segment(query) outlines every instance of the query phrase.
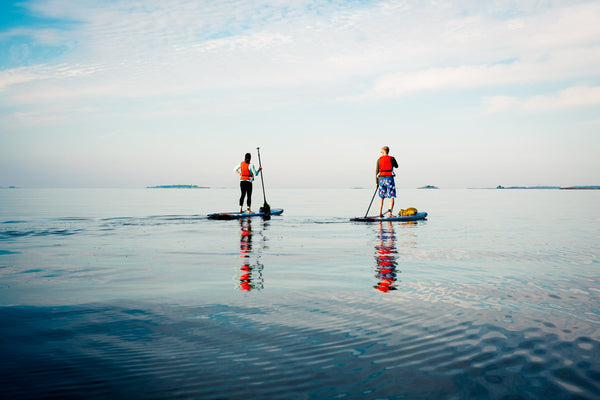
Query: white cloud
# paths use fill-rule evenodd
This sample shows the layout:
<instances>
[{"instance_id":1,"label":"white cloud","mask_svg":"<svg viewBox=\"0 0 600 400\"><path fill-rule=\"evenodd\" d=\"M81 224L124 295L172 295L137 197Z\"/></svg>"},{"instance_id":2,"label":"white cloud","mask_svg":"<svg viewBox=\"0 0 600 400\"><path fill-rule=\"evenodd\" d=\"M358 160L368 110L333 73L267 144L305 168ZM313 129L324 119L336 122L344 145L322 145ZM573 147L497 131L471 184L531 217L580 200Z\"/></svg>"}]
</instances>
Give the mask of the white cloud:
<instances>
[{"instance_id":1,"label":"white cloud","mask_svg":"<svg viewBox=\"0 0 600 400\"><path fill-rule=\"evenodd\" d=\"M48 17L76 21L60 29L27 27L15 29L10 34L29 35L37 41L68 48L55 62L0 71L0 92L8 103L45 106L56 101L78 103L96 99L135 98L151 103L164 98L187 100L193 97L196 104L211 103L211 109L243 108L249 103L238 99L254 98L253 107L300 102L379 99L466 88L528 86L538 83L571 80L591 82L600 75L600 2L568 2L540 6L535 2L522 2L510 9L499 3L460 2L446 3L390 0L366 4L344 3L325 3L307 0L272 2L228 1L213 3L178 0L166 3L161 0L140 2L125 0L107 3L83 0L46 0L29 4L33 11ZM491 96L489 111L501 110L518 101L508 95L504 100Z\"/></svg>"},{"instance_id":2,"label":"white cloud","mask_svg":"<svg viewBox=\"0 0 600 400\"><path fill-rule=\"evenodd\" d=\"M523 104L524 111L539 112L545 112L569 109L574 108L600 105L600 87L585 87L574 87L563 90L552 96L534 96L526 100Z\"/></svg>"},{"instance_id":3,"label":"white cloud","mask_svg":"<svg viewBox=\"0 0 600 400\"><path fill-rule=\"evenodd\" d=\"M526 98L521 98L506 96L497 96L486 99L487 107L487 111L491 113L497 113L516 110L527 112L533 112L540 113L560 111L581 107L600 106L600 87L579 86L565 89L554 94L541 96L533 96Z\"/></svg>"},{"instance_id":4,"label":"white cloud","mask_svg":"<svg viewBox=\"0 0 600 400\"><path fill-rule=\"evenodd\" d=\"M516 108L519 103L519 99L515 97L507 96L496 96L484 99L486 105L486 109L488 113L498 113L507 111Z\"/></svg>"},{"instance_id":5,"label":"white cloud","mask_svg":"<svg viewBox=\"0 0 600 400\"><path fill-rule=\"evenodd\" d=\"M11 70L0 71L0 92L9 86L31 81L39 79L48 75L40 72L38 67L34 69L28 68L16 68Z\"/></svg>"},{"instance_id":6,"label":"white cloud","mask_svg":"<svg viewBox=\"0 0 600 400\"><path fill-rule=\"evenodd\" d=\"M462 65L457 67L435 68L406 72L398 72L385 75L377 79L372 87L364 94L356 97L357 99L380 98L402 96L416 92L464 88L516 85L530 84L590 76L600 75L600 70L595 69L600 67L600 46L595 46L584 49L574 50L566 50L558 54L535 59L527 58L506 63L475 65Z\"/></svg>"},{"instance_id":7,"label":"white cloud","mask_svg":"<svg viewBox=\"0 0 600 400\"><path fill-rule=\"evenodd\" d=\"M19 32L50 40L53 45L68 45L69 50L62 56L60 66L43 66L44 73L28 70L4 71L0 78L0 91L12 84L52 79L52 93L57 97L89 96L95 92L100 96L174 96L218 90L275 90L314 86L317 98L347 97L349 82L353 82L356 99L402 96L419 91L530 83L585 76L598 76L600 69L600 4L596 2L579 4L561 3L557 6L541 8L533 2L520 3L514 17L501 16L503 8L495 3L485 6L467 1L441 5L437 2L389 1L360 5L308 1L270 2L229 1L210 3L181 0L136 2L127 0L107 3L75 0L48 0L29 4L32 10L45 16L76 21L62 30L28 28ZM46 99L49 85L30 85L12 93L15 100L29 101ZM66 65L91 65L98 69L87 71L84 79L75 80L63 70Z\"/></svg>"},{"instance_id":8,"label":"white cloud","mask_svg":"<svg viewBox=\"0 0 600 400\"><path fill-rule=\"evenodd\" d=\"M175 46L175 51L196 51L200 52L235 51L242 51L263 49L276 46L281 46L291 42L291 37L276 33L258 32L259 33L248 35L224 38L222 39L209 40L201 43L188 45Z\"/></svg>"},{"instance_id":9,"label":"white cloud","mask_svg":"<svg viewBox=\"0 0 600 400\"><path fill-rule=\"evenodd\" d=\"M90 76L102 70L102 68L96 65L80 65L61 64L57 65L38 65L30 67L22 67L0 71L0 92L7 89L10 86L32 82L36 82L50 80L58 80L81 77Z\"/></svg>"},{"instance_id":10,"label":"white cloud","mask_svg":"<svg viewBox=\"0 0 600 400\"><path fill-rule=\"evenodd\" d=\"M417 92L467 88L521 85L600 76L600 47L597 40L600 35L600 2L561 6L547 10L536 10L530 15L498 19L486 12L462 17L455 9L445 14L437 14L445 20L436 27L433 23L436 17L426 18L424 29L417 31L424 35L416 40L418 44L428 49L430 54L422 60L420 52L414 50L405 52L406 62L377 77L370 88L359 95L353 96L354 100L373 99L404 96ZM412 56L416 56L417 62L413 61Z\"/></svg>"}]
</instances>

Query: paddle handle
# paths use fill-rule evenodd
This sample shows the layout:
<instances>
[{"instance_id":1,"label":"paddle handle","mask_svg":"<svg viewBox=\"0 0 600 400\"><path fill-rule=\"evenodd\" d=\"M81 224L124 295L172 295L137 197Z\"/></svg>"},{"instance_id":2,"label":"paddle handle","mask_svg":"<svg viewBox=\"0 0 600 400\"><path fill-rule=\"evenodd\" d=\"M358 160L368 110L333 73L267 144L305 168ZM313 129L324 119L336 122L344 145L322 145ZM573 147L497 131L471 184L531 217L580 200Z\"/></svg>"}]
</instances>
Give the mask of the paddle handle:
<instances>
[{"instance_id":1,"label":"paddle handle","mask_svg":"<svg viewBox=\"0 0 600 400\"><path fill-rule=\"evenodd\" d=\"M264 203L267 204L266 198L264 185L264 181L263 176L264 174L261 170L261 180L263 195ZM258 156L259 160L259 166L260 170L262 168L261 161L260 153L260 149L261 148L257 147Z\"/></svg>"}]
</instances>

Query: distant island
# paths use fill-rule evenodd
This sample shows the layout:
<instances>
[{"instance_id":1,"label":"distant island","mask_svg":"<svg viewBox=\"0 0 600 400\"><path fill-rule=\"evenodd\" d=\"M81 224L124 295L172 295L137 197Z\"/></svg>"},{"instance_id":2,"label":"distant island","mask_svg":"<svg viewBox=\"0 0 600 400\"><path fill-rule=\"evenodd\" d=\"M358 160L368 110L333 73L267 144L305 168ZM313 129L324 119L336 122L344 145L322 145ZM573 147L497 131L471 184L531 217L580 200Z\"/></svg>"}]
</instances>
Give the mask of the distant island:
<instances>
[{"instance_id":1,"label":"distant island","mask_svg":"<svg viewBox=\"0 0 600 400\"><path fill-rule=\"evenodd\" d=\"M498 185L495 189L561 189L561 187L557 186L519 186L503 187L502 185Z\"/></svg>"},{"instance_id":2,"label":"distant island","mask_svg":"<svg viewBox=\"0 0 600 400\"><path fill-rule=\"evenodd\" d=\"M561 187L562 190L600 190L600 186L571 186L569 187Z\"/></svg>"},{"instance_id":3,"label":"distant island","mask_svg":"<svg viewBox=\"0 0 600 400\"><path fill-rule=\"evenodd\" d=\"M439 189L438 187L431 185L427 185L425 186L417 188L419 189Z\"/></svg>"},{"instance_id":4,"label":"distant island","mask_svg":"<svg viewBox=\"0 0 600 400\"><path fill-rule=\"evenodd\" d=\"M600 186L571 186L567 187L553 186L517 186L505 187L501 185L497 185L496 189L542 189L565 190L599 190Z\"/></svg>"},{"instance_id":5,"label":"distant island","mask_svg":"<svg viewBox=\"0 0 600 400\"><path fill-rule=\"evenodd\" d=\"M209 189L209 187L200 186L196 185L161 185L157 186L149 186L146 188L151 189Z\"/></svg>"}]
</instances>

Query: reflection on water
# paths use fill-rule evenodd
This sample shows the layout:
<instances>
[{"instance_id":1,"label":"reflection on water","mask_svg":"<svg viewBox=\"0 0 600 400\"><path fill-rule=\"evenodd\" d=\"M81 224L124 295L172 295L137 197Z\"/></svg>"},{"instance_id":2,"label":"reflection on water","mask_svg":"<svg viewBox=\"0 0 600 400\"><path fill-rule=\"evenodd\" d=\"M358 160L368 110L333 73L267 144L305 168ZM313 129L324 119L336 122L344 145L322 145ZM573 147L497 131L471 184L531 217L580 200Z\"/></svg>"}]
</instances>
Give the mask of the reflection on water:
<instances>
[{"instance_id":1,"label":"reflection on water","mask_svg":"<svg viewBox=\"0 0 600 400\"><path fill-rule=\"evenodd\" d=\"M398 244L402 249L411 248L415 248L417 245L415 233L402 234L404 240L398 243L396 233L392 221L381 221L378 223L377 238L375 249L376 271L375 276L377 280L376 289L386 293L393 290L397 290L396 284L397 280L397 276L401 271L397 269L398 263ZM418 223L415 221L409 221L395 225L398 229L407 228L411 229L417 227Z\"/></svg>"},{"instance_id":2,"label":"reflection on water","mask_svg":"<svg viewBox=\"0 0 600 400\"><path fill-rule=\"evenodd\" d=\"M242 263L240 269L239 283L238 287L241 291L262 290L264 286L264 283L262 275L263 266L259 261L260 255L255 255L254 263L252 263L253 254L252 243L252 223L251 218L240 219L240 228L241 232L240 241L240 256L242 259Z\"/></svg>"},{"instance_id":3,"label":"reflection on water","mask_svg":"<svg viewBox=\"0 0 600 400\"><path fill-rule=\"evenodd\" d=\"M374 287L383 292L388 292L391 290L397 290L395 285L397 274L397 255L395 231L391 221L379 222L377 237L377 245L375 246L376 274L377 283Z\"/></svg>"}]
</instances>

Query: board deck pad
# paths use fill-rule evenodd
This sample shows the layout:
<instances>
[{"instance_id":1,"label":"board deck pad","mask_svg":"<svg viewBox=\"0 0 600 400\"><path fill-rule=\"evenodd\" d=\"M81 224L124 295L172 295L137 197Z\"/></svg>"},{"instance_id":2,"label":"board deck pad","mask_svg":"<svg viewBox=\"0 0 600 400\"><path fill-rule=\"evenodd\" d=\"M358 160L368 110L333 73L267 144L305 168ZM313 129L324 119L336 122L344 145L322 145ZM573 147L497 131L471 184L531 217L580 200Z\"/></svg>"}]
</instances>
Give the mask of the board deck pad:
<instances>
[{"instance_id":1,"label":"board deck pad","mask_svg":"<svg viewBox=\"0 0 600 400\"><path fill-rule=\"evenodd\" d=\"M265 216L265 213L261 211L252 212L251 213L245 212L234 212L216 213L208 214L208 219L223 219L227 220L232 219L239 219L243 218L261 216ZM273 208L269 211L271 216L276 215L282 215L284 209Z\"/></svg>"},{"instance_id":2,"label":"board deck pad","mask_svg":"<svg viewBox=\"0 0 600 400\"><path fill-rule=\"evenodd\" d=\"M408 216L403 216L395 215L391 217L382 217L374 216L360 217L352 218L351 221L364 222L387 221L414 221L426 219L427 215L427 212L420 212L416 214Z\"/></svg>"}]
</instances>

